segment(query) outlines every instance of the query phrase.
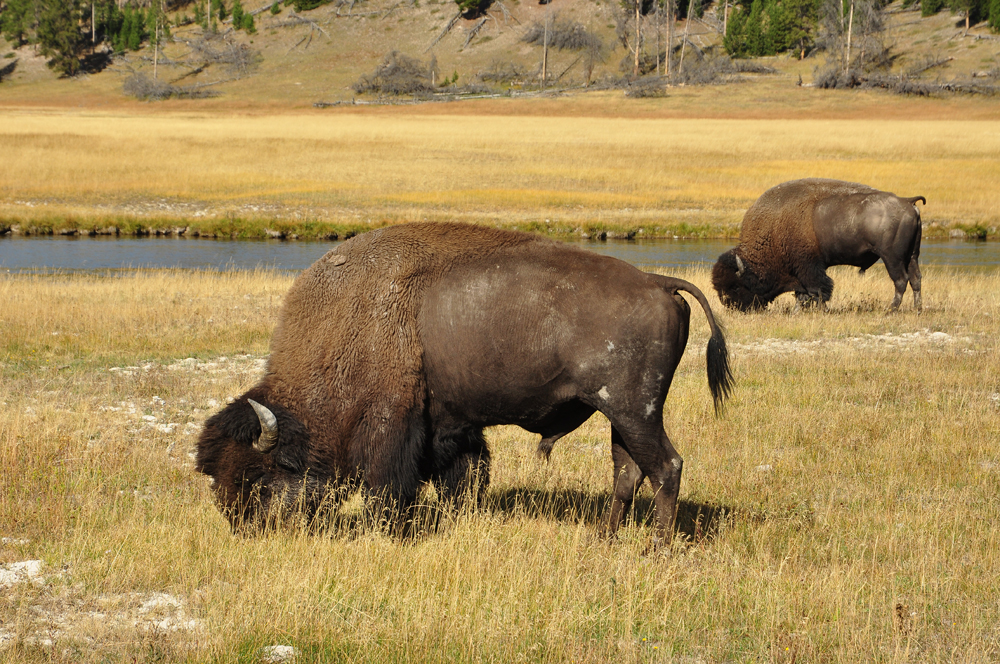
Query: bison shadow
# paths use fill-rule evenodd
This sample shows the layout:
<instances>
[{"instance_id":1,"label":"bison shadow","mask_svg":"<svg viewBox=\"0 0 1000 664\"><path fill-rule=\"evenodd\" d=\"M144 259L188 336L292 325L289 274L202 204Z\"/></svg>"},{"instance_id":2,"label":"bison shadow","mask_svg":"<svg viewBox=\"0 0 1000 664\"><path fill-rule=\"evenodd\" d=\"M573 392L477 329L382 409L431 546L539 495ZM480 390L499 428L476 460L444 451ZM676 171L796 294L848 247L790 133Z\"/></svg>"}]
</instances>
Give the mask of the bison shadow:
<instances>
[{"instance_id":1,"label":"bison shadow","mask_svg":"<svg viewBox=\"0 0 1000 664\"><path fill-rule=\"evenodd\" d=\"M489 492L481 509L485 511L515 516L525 516L533 518L546 518L569 523L583 522L596 528L604 526L611 508L612 497L610 493L595 494L574 489L543 490L520 488L509 488ZM734 513L732 507L692 501L678 500L678 510L675 525L676 535L689 541L700 542L713 539L726 517ZM638 495L627 519L638 526L654 527L654 505L651 495Z\"/></svg>"},{"instance_id":2,"label":"bison shadow","mask_svg":"<svg viewBox=\"0 0 1000 664\"><path fill-rule=\"evenodd\" d=\"M564 523L584 523L598 531L605 525L611 507L612 497L610 493L591 493L575 489L544 490L524 488L508 488L499 490L490 489L477 510L483 514L535 519L548 519ZM701 502L680 500L675 525L675 535L688 542L703 543L714 539L724 521L738 511L731 507ZM386 522L376 523L368 513L353 511L345 512L334 507L307 518L307 528L315 534L325 533L331 536L352 539L370 532L374 529L388 532ZM420 540L442 534L451 528L456 513L452 509L431 503L418 503L409 517L411 527L404 539ZM641 495L636 498L626 520L642 527L654 528L655 511L651 495Z\"/></svg>"}]
</instances>

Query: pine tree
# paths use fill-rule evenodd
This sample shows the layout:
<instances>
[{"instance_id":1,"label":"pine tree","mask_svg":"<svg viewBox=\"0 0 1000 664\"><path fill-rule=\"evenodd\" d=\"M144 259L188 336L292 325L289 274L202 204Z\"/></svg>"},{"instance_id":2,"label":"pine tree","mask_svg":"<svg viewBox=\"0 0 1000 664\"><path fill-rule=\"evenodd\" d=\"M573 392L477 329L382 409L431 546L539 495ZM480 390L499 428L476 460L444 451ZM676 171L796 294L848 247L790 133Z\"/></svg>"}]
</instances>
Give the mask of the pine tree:
<instances>
[{"instance_id":1,"label":"pine tree","mask_svg":"<svg viewBox=\"0 0 1000 664\"><path fill-rule=\"evenodd\" d=\"M1000 0L991 0L990 2L988 15L989 15L988 23L994 32L1000 32Z\"/></svg>"},{"instance_id":2,"label":"pine tree","mask_svg":"<svg viewBox=\"0 0 1000 664\"><path fill-rule=\"evenodd\" d=\"M22 46L28 42L33 28L35 9L35 0L7 0L4 5L3 11L0 15L0 33L16 47Z\"/></svg>"},{"instance_id":3,"label":"pine tree","mask_svg":"<svg viewBox=\"0 0 1000 664\"><path fill-rule=\"evenodd\" d=\"M243 26L244 12L241 0L234 0L233 8L231 12L234 29L241 29Z\"/></svg>"},{"instance_id":4,"label":"pine tree","mask_svg":"<svg viewBox=\"0 0 1000 664\"><path fill-rule=\"evenodd\" d=\"M747 54L751 56L758 56L762 54L764 50L764 34L762 22L763 8L760 0L753 0L744 30L744 38L746 45Z\"/></svg>"},{"instance_id":5,"label":"pine tree","mask_svg":"<svg viewBox=\"0 0 1000 664\"><path fill-rule=\"evenodd\" d=\"M732 57L740 58L748 56L745 35L745 31L747 19L746 13L741 9L735 8L729 17L727 26L727 30L723 40L723 45L728 54Z\"/></svg>"},{"instance_id":6,"label":"pine tree","mask_svg":"<svg viewBox=\"0 0 1000 664\"><path fill-rule=\"evenodd\" d=\"M921 0L921 16L926 17L931 16L938 13L944 6L944 0Z\"/></svg>"},{"instance_id":7,"label":"pine tree","mask_svg":"<svg viewBox=\"0 0 1000 664\"><path fill-rule=\"evenodd\" d=\"M77 74L81 63L80 59L85 42L85 38L81 30L81 14L78 0L43 0L40 9L37 36L41 54L50 57L47 65L64 75L71 76Z\"/></svg>"}]
</instances>

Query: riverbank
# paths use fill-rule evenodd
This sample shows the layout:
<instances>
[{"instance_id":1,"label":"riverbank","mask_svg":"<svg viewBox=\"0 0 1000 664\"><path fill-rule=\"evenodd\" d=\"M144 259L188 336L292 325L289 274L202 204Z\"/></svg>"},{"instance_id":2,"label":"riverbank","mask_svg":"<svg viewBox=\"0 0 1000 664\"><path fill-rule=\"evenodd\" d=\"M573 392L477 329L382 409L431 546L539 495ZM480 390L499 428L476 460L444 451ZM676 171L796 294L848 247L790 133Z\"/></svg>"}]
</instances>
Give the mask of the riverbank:
<instances>
[{"instance_id":1,"label":"riverbank","mask_svg":"<svg viewBox=\"0 0 1000 664\"><path fill-rule=\"evenodd\" d=\"M826 177L860 182L904 196L923 195L929 202L922 209L926 237L997 237L1000 219L995 183L1000 180L1000 122L991 120L799 119L766 120L495 115L441 115L426 107L389 112L350 109L292 115L243 115L0 109L0 231L28 234L111 234L230 238L341 239L378 226L415 220L466 221L570 237L736 238L744 211L770 186L800 177Z\"/></svg>"},{"instance_id":2,"label":"riverbank","mask_svg":"<svg viewBox=\"0 0 1000 664\"><path fill-rule=\"evenodd\" d=\"M236 219L221 221L202 221L187 219L103 219L82 223L72 218L62 218L53 220L23 223L6 223L0 220L0 236L81 236L172 237L245 240L345 240L364 232L396 223L406 223L406 220L363 223L345 223L310 221L300 223L272 220L267 221ZM582 226L564 222L528 222L508 224L486 221L472 222L545 235L560 239L627 240L657 239L739 239L739 223L700 224L693 225L686 222L634 224L590 223ZM955 222L948 224L933 222L923 227L923 238L930 239L1000 240L999 227ZM434 221L453 221L449 217Z\"/></svg>"}]
</instances>

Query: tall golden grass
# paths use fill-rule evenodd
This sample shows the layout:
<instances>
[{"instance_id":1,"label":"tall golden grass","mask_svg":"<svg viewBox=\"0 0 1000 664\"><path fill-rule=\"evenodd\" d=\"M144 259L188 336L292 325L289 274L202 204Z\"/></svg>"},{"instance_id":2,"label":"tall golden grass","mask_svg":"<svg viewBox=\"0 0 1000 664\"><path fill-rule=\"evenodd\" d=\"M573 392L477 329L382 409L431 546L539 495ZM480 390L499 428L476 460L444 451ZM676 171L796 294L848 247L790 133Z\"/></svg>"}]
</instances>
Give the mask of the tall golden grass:
<instances>
[{"instance_id":1,"label":"tall golden grass","mask_svg":"<svg viewBox=\"0 0 1000 664\"><path fill-rule=\"evenodd\" d=\"M1000 134L995 121L654 119L488 115L434 115L424 114L330 112L258 116L0 110L0 222L50 230L117 226L125 231L175 224L226 235L265 236L265 227L305 237L411 219L452 219L571 232L593 228L658 235L735 235L744 210L766 189L782 181L804 177L828 177L862 182L903 195L925 195L929 201L924 214L928 235L955 226L997 227L1000 215L993 189L1000 178Z\"/></svg>"},{"instance_id":2,"label":"tall golden grass","mask_svg":"<svg viewBox=\"0 0 1000 664\"><path fill-rule=\"evenodd\" d=\"M0 659L7 661L260 661L264 647L281 644L298 648L300 661L807 662L996 661L1000 656L1000 451L1000 361L996 343L1000 301L1000 274L925 269L923 314L913 313L909 295L900 313L886 314L892 287L882 270L831 272L837 284L829 313L791 314L792 299L785 295L763 314L724 313L714 295L709 296L728 333L738 388L723 417L715 419L703 372L707 325L695 310L691 340L667 400L666 428L685 460L678 535L668 552L648 553L650 495L639 500L635 519L611 545L595 535L610 501L609 427L599 415L556 446L549 464L534 459L535 437L506 426L490 432L494 477L484 508L445 518L439 531L405 543L364 528L322 533L283 531L256 538L234 537L213 504L205 480L193 472L190 455L200 421L256 381L288 276L271 273L132 272L106 276L5 276L0 279L0 468L0 563L41 559L44 581L6 587L0 602ZM706 269L676 272L710 293Z\"/></svg>"}]
</instances>

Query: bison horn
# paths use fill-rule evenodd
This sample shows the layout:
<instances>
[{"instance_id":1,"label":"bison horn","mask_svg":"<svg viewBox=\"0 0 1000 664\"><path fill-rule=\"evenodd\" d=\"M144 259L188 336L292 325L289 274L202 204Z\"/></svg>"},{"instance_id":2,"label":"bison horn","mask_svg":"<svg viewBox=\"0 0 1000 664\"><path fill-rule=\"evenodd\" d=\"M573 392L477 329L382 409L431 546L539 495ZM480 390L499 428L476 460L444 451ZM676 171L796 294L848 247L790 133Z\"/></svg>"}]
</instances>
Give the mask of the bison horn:
<instances>
[{"instance_id":1,"label":"bison horn","mask_svg":"<svg viewBox=\"0 0 1000 664\"><path fill-rule=\"evenodd\" d=\"M742 277L745 271L745 266L741 259L738 255L734 255L737 264L737 268L736 277Z\"/></svg>"},{"instance_id":2,"label":"bison horn","mask_svg":"<svg viewBox=\"0 0 1000 664\"><path fill-rule=\"evenodd\" d=\"M254 442L253 447L255 450L263 454L267 454L274 448L277 443L278 437L278 427L276 418L270 410L252 399L247 399L248 403L252 406L258 417L261 425L261 434L257 441Z\"/></svg>"}]
</instances>

